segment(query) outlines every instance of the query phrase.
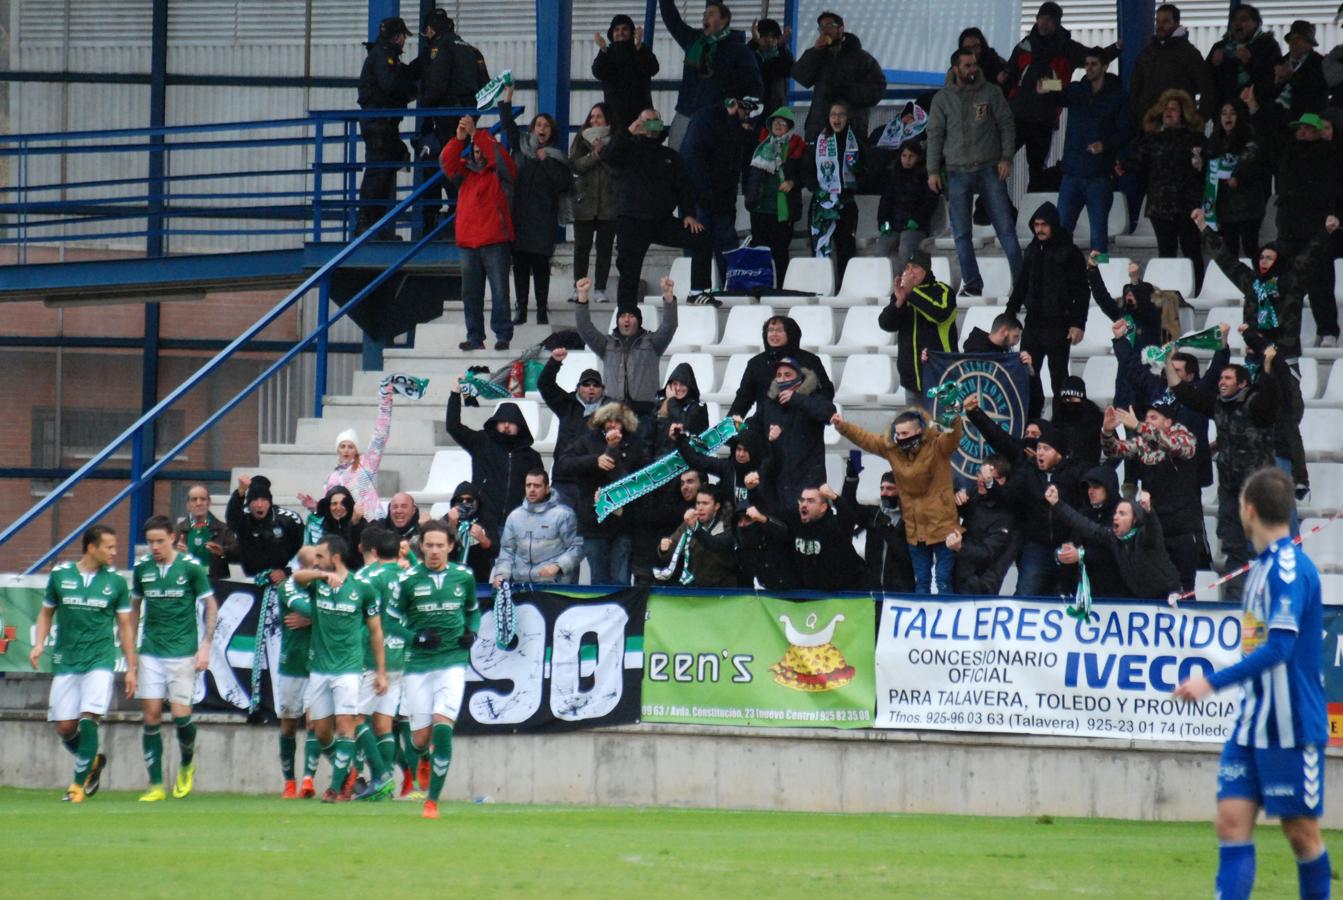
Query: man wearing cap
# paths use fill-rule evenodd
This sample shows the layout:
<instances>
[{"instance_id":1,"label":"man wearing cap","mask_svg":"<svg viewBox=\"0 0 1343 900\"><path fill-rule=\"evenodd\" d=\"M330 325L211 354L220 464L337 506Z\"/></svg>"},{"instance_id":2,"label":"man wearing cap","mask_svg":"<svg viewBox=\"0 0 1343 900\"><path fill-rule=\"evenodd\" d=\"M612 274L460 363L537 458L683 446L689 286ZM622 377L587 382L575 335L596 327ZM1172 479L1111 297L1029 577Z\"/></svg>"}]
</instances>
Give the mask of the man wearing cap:
<instances>
[{"instance_id":1,"label":"man wearing cap","mask_svg":"<svg viewBox=\"0 0 1343 900\"><path fill-rule=\"evenodd\" d=\"M1248 89L1241 94L1251 113L1258 137L1275 162L1275 180L1277 191L1277 250L1282 254L1284 267L1290 267L1292 259L1306 253L1322 222L1338 211L1343 189L1339 175L1341 158L1340 137L1324 140L1324 121L1314 112L1304 113L1282 127L1286 112L1276 103L1260 104L1255 92ZM1317 267L1309 283L1309 302L1316 323L1317 347L1337 347L1340 331L1336 301L1334 295L1334 267L1327 263Z\"/></svg>"},{"instance_id":2,"label":"man wearing cap","mask_svg":"<svg viewBox=\"0 0 1343 900\"><path fill-rule=\"evenodd\" d=\"M911 396L911 402L921 403L924 387L921 377L921 366L928 352L955 352L958 344L956 324L956 296L950 285L938 281L933 274L931 256L924 251L916 249L909 257L901 274L894 280L888 304L879 316L878 324L882 331L898 333L897 364L901 384Z\"/></svg>"},{"instance_id":3,"label":"man wearing cap","mask_svg":"<svg viewBox=\"0 0 1343 900\"><path fill-rule=\"evenodd\" d=\"M290 562L303 544L304 528L302 517L290 510L273 505L270 480L264 476L239 476L237 490L230 496L226 510L226 523L238 538L237 558L248 577L266 575L271 584L279 585L291 574Z\"/></svg>"},{"instance_id":4,"label":"man wearing cap","mask_svg":"<svg viewBox=\"0 0 1343 900\"><path fill-rule=\"evenodd\" d=\"M1286 37L1289 55L1274 67L1272 96L1258 98L1262 104L1271 99L1293 120L1300 119L1305 113L1319 113L1327 104L1329 91L1323 70L1323 56L1315 50L1318 45L1315 35L1315 26L1306 20L1296 20L1291 25Z\"/></svg>"},{"instance_id":5,"label":"man wearing cap","mask_svg":"<svg viewBox=\"0 0 1343 900\"><path fill-rule=\"evenodd\" d=\"M882 100L886 87L886 77L880 63L864 49L857 34L846 33L842 16L836 12L824 11L817 17L818 35L813 45L793 65L792 77L804 87L812 88L812 99L804 129L804 136L808 142L812 142L825 126L830 107L836 101L843 101L849 106L851 126L857 134L867 134L869 111Z\"/></svg>"},{"instance_id":6,"label":"man wearing cap","mask_svg":"<svg viewBox=\"0 0 1343 900\"><path fill-rule=\"evenodd\" d=\"M610 113L609 125L612 131L627 127L644 110L652 105L651 80L660 71L660 64L651 47L644 43L643 26L636 27L631 17L622 13L614 16L604 38L598 33L593 36L599 50L591 66L592 76L602 82L604 98Z\"/></svg>"},{"instance_id":7,"label":"man wearing cap","mask_svg":"<svg viewBox=\"0 0 1343 900\"><path fill-rule=\"evenodd\" d=\"M364 110L402 110L416 97L416 86L410 68L399 60L409 31L402 18L390 17L380 21L378 40L364 44L368 52L359 79L358 104ZM398 133L401 116L361 120L360 128L365 148L365 163L382 165L366 167L360 187L357 232L366 231L390 209L395 199L397 167L389 164L406 162L411 158ZM378 236L384 239L396 239L395 229L387 225Z\"/></svg>"},{"instance_id":8,"label":"man wearing cap","mask_svg":"<svg viewBox=\"0 0 1343 900\"><path fill-rule=\"evenodd\" d=\"M566 391L557 384L558 374L569 352L562 347L555 349L541 372L537 382L537 388L544 402L559 421L558 431L553 453L556 464L552 467L553 489L565 504L576 510L578 501L578 483L571 479L560 479L557 474L558 461L575 441L588 433L587 421L596 410L613 399L606 396L602 376L595 368L581 371L575 391Z\"/></svg>"},{"instance_id":9,"label":"man wearing cap","mask_svg":"<svg viewBox=\"0 0 1343 900\"><path fill-rule=\"evenodd\" d=\"M435 9L425 21L423 33L426 39L421 54L410 66L412 74L419 83L418 106L422 108L463 107L475 108L475 93L489 81L488 69L479 50L463 41L455 32L454 22L443 9ZM424 160L437 160L443 148L455 136L460 116L425 117L420 120L419 159ZM425 231L433 228L441 209L431 203L421 210ZM426 202L443 197L444 183L440 183L423 197ZM417 182L434 174L433 169L417 170Z\"/></svg>"},{"instance_id":10,"label":"man wearing cap","mask_svg":"<svg viewBox=\"0 0 1343 900\"><path fill-rule=\"evenodd\" d=\"M735 225L736 203L744 165L755 145L752 117L760 105L757 97L733 96L718 104L698 110L691 118L680 151L696 196L696 216L705 226L712 237L713 248L721 271L727 271L721 255L737 247L738 242ZM686 302L696 302L694 296Z\"/></svg>"},{"instance_id":11,"label":"man wearing cap","mask_svg":"<svg viewBox=\"0 0 1343 900\"><path fill-rule=\"evenodd\" d=\"M1069 372L1070 348L1083 338L1090 296L1085 259L1073 242L1071 233L1062 228L1057 208L1047 200L1031 216L1031 227L1034 238L1025 251L1021 273L1015 279L1005 312L1015 316L1024 306L1026 313L1021 349L1030 354L1035 363L1031 384L1030 418L1038 417L1043 406L1041 371L1047 361L1054 390L1058 392Z\"/></svg>"},{"instance_id":12,"label":"man wearing cap","mask_svg":"<svg viewBox=\"0 0 1343 900\"><path fill-rule=\"evenodd\" d=\"M1138 466L1138 480L1151 497L1151 509L1161 523L1167 553L1179 573L1182 590L1193 590L1196 571L1207 551L1202 512L1201 492L1196 456L1197 441L1191 432L1175 420L1179 405L1172 399L1161 398L1148 407L1141 423L1132 409L1106 408L1102 429L1102 448L1107 459L1135 460ZM1118 437L1115 430L1122 423L1132 437L1126 440Z\"/></svg>"}]
</instances>

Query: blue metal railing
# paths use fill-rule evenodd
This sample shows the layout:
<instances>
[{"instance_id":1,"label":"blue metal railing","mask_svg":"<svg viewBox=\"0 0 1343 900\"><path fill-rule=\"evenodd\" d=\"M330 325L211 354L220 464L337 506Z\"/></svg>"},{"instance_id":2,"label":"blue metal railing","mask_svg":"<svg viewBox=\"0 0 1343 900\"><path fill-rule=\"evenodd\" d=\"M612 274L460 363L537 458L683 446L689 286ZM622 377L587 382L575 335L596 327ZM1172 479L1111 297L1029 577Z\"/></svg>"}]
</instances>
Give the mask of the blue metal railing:
<instances>
[{"instance_id":1,"label":"blue metal railing","mask_svg":"<svg viewBox=\"0 0 1343 900\"><path fill-rule=\"evenodd\" d=\"M319 292L317 328L293 345L233 397L219 406L172 448L147 465L134 451L127 483L25 571L29 575L45 566L84 530L152 480L181 453L299 355L315 345L316 364L314 410L319 416L326 387L326 357L330 329L451 225L455 215L444 215L429 232L422 234L340 308L329 316L330 275L376 235L412 210L442 201L422 199L444 182L436 161L426 161L421 167L436 170L394 204L371 227L354 237L285 297L135 421L0 533L1 547L56 504L72 488L87 478L106 476L100 469L128 440L138 449L141 434L172 406L211 375L316 287ZM292 127L295 122L312 123L314 135L304 139L317 148L313 168L312 204L289 207L302 212L303 224L293 229L273 229L277 233L311 234L316 239L333 232L350 233L357 202L350 198L359 164L355 155L359 119L382 117L376 113L325 111L313 113L310 119L204 126L0 137L0 155L17 155L21 172L28 162L26 153L37 140L107 139L111 135L121 138L233 130L254 124L257 128ZM69 189L73 184L30 186L21 174L19 186L0 193L20 193L19 204L0 204L0 212L28 206L27 191ZM323 167L321 148L330 140L339 140L345 148L345 160L333 167ZM341 174L342 189L334 193L323 188L323 176L334 170ZM466 114L470 110L407 110L407 116ZM153 191L150 179L99 179L93 184L145 184ZM42 210L73 210L75 205L89 202L63 200L42 206ZM133 214L124 211L102 216L76 216L79 221L128 218ZM124 233L150 238L149 209L133 213L146 219L146 229ZM338 226L325 225L325 207L341 218ZM238 177L233 173L182 176L190 179ZM235 200L242 193L219 192L209 197ZM164 218L189 214L165 205ZM220 229L219 234L255 234L256 228L233 231ZM328 135L325 131L333 123L344 124L340 134ZM238 208L238 218L246 218L256 207ZM210 211L225 217L236 211L226 208ZM256 145L253 140L245 140L227 146ZM133 145L139 153L147 152L147 145ZM171 181L174 176L166 175L160 181Z\"/></svg>"},{"instance_id":2,"label":"blue metal railing","mask_svg":"<svg viewBox=\"0 0 1343 900\"><path fill-rule=\"evenodd\" d=\"M416 183L439 168L436 158L368 164L359 159L359 125L363 120L387 117L385 110L317 110L302 118L107 130L0 135L0 156L14 159L14 184L0 191L0 243L17 246L19 263L26 262L28 246L71 241L153 241L190 237L224 238L265 235L277 239L346 241L353 236L358 209L357 176L365 168L414 169ZM62 179L54 174L59 159L78 170L82 160L96 160L100 169L139 167L145 157L159 154L165 159L161 174ZM425 117L496 114L461 107L396 111L414 127L401 136L412 141ZM233 153L247 153L247 164L221 169L210 158ZM420 230L420 217L408 214L406 222L417 236ZM440 205L436 197L415 202L419 207ZM257 165L269 155L277 165ZM189 220L220 221L219 227ZM209 165L209 172L193 171Z\"/></svg>"}]
</instances>

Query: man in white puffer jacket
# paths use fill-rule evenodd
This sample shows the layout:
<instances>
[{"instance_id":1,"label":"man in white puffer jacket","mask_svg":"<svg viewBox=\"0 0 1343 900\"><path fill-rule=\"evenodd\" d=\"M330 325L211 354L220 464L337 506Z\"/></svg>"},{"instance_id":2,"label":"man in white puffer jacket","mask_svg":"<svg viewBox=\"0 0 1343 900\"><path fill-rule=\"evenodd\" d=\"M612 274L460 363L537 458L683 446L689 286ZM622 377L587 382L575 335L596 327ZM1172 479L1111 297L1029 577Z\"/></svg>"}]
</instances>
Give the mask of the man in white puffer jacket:
<instances>
[{"instance_id":1,"label":"man in white puffer jacket","mask_svg":"<svg viewBox=\"0 0 1343 900\"><path fill-rule=\"evenodd\" d=\"M500 551L491 575L491 581L496 587L503 581L551 583L575 583L582 555L583 539L579 536L575 512L551 493L548 475L543 468L527 472L524 484L525 502L509 514L504 525L500 542Z\"/></svg>"}]
</instances>

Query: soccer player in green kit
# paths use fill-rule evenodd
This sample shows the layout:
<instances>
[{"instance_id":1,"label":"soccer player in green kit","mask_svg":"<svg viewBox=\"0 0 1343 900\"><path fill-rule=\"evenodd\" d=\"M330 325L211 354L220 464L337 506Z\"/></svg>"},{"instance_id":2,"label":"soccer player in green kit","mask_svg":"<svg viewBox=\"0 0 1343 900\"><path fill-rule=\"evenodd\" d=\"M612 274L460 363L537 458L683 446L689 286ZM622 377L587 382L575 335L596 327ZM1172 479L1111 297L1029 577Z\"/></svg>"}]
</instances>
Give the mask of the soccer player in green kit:
<instances>
[{"instance_id":1,"label":"soccer player in green kit","mask_svg":"<svg viewBox=\"0 0 1343 900\"><path fill-rule=\"evenodd\" d=\"M375 587L380 595L385 662L389 689L380 695L375 692L375 662L371 647L365 647L359 698L359 719L356 729L356 744L370 765L374 779L355 797L362 800L383 792L390 793L396 759L396 736L393 730L395 718L401 702L406 641L414 636L400 622L397 606L398 580L402 572L398 562L400 542L396 534L377 523L370 523L362 532L359 545L366 564L356 573Z\"/></svg>"},{"instance_id":2,"label":"soccer player in green kit","mask_svg":"<svg viewBox=\"0 0 1343 900\"><path fill-rule=\"evenodd\" d=\"M476 597L474 574L469 567L448 561L455 542L454 534L443 521L433 520L421 527L421 550L424 560L403 573L399 585L400 610L415 637L406 651L405 704L409 714L415 752L431 759L431 778L422 817L434 819L439 817L437 802L451 763L453 726L461 708L470 649L480 625L480 612Z\"/></svg>"},{"instance_id":3,"label":"soccer player in green kit","mask_svg":"<svg viewBox=\"0 0 1343 900\"><path fill-rule=\"evenodd\" d=\"M108 526L92 525L82 536L83 556L76 562L57 565L50 574L29 662L37 670L55 619L59 627L52 656L53 677L50 694L48 720L54 722L64 745L76 758L73 780L63 799L76 804L95 793L107 758L99 752L99 719L108 709L113 691L116 648L113 637L114 625L128 663L125 681L126 697L134 696L136 683L135 629L127 583L114 567L117 549L116 532Z\"/></svg>"},{"instance_id":4,"label":"soccer player in green kit","mask_svg":"<svg viewBox=\"0 0 1343 900\"><path fill-rule=\"evenodd\" d=\"M388 691L379 592L368 580L350 573L342 560L349 547L342 537L326 534L316 545L316 568L296 572L292 578L301 585L310 585L313 611L309 665L309 717L324 754L330 755L333 768L332 786L323 794L322 802L332 803L350 799L343 792L354 755L360 679L363 669L363 645L370 645L375 662L374 691L378 696ZM391 793L393 780L387 778L381 792L370 797L376 800Z\"/></svg>"},{"instance_id":5,"label":"soccer player in green kit","mask_svg":"<svg viewBox=\"0 0 1343 900\"><path fill-rule=\"evenodd\" d=\"M143 716L143 753L149 777L149 789L139 798L142 803L166 800L163 783L161 723L164 699L168 700L179 743L181 759L172 793L178 800L189 795L194 784L196 727L192 721L192 704L198 673L208 669L217 612L217 605L206 567L188 554L176 551L174 544L175 524L165 516L153 516L145 522L143 533L150 552L133 567L131 594L137 622L143 614L144 628L140 647L136 697L141 701ZM205 635L198 640L198 604L205 606Z\"/></svg>"},{"instance_id":6,"label":"soccer player in green kit","mask_svg":"<svg viewBox=\"0 0 1343 900\"><path fill-rule=\"evenodd\" d=\"M279 669L274 689L276 709L280 720L280 757L284 783L282 799L294 799L300 795L295 778L295 763L298 730L308 713L309 660L312 616L311 597L306 589L298 585L291 576L277 586L278 601L283 617ZM302 796L306 799L315 795L312 780L320 754L315 736L309 728L305 751L305 766ZM317 551L310 545L300 549L296 557L301 568L313 568Z\"/></svg>"}]
</instances>

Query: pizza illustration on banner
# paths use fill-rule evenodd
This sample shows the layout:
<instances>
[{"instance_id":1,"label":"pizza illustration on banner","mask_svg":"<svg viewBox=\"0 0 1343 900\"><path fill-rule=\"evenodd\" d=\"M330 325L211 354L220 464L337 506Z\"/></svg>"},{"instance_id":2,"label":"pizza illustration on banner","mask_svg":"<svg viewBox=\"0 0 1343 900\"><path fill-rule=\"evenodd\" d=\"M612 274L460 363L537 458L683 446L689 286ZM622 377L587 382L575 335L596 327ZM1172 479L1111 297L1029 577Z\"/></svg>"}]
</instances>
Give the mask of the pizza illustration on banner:
<instances>
[{"instance_id":1,"label":"pizza illustration on banner","mask_svg":"<svg viewBox=\"0 0 1343 900\"><path fill-rule=\"evenodd\" d=\"M805 692L823 692L837 689L853 681L856 672L832 642L835 628L845 617L837 613L825 627L813 633L805 633L797 630L787 615L779 615L789 647L780 661L770 667L774 680L779 684L790 689ZM807 628L816 628L817 617L814 613L805 620Z\"/></svg>"}]
</instances>

